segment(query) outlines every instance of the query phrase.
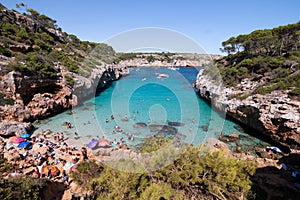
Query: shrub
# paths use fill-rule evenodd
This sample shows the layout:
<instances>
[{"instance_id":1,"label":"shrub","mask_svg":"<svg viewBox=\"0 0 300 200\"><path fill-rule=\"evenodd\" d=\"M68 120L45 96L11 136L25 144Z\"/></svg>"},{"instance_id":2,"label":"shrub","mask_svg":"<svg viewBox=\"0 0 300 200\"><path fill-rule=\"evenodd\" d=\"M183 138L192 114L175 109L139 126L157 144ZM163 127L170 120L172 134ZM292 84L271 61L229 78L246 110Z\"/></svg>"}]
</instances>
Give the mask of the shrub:
<instances>
[{"instance_id":1,"label":"shrub","mask_svg":"<svg viewBox=\"0 0 300 200\"><path fill-rule=\"evenodd\" d=\"M300 88L294 88L293 90L288 93L289 97L299 100L300 100Z\"/></svg>"},{"instance_id":2,"label":"shrub","mask_svg":"<svg viewBox=\"0 0 300 200\"><path fill-rule=\"evenodd\" d=\"M251 186L250 176L253 175L256 169L256 165L248 160L244 161L239 161L233 158L225 157L223 153L219 151L211 152L207 149L201 146L197 147L190 145L185 149L178 150L180 154L177 159L173 159L172 163L155 171L135 171L139 173L132 173L126 172L126 166L134 167L136 164L129 160L121 160L113 167L91 163L90 167L88 163L78 164L77 171L72 174L74 181L87 187L92 193L93 199L187 199L240 199L246 196L250 190ZM150 144L151 148L145 147L144 152L146 153L168 145L172 139L166 139L159 137L157 138L151 138L151 144L147 139L145 145ZM125 168L120 168L121 164Z\"/></svg>"},{"instance_id":3,"label":"shrub","mask_svg":"<svg viewBox=\"0 0 300 200\"><path fill-rule=\"evenodd\" d=\"M10 50L0 45L0 54L5 56L10 57L12 56L12 54Z\"/></svg>"},{"instance_id":4,"label":"shrub","mask_svg":"<svg viewBox=\"0 0 300 200\"><path fill-rule=\"evenodd\" d=\"M29 199L38 200L43 199L43 193L42 193L46 186L47 181L44 179L38 179L27 177L15 177L17 178L1 179L0 182L0 198L3 199L7 200L24 199Z\"/></svg>"},{"instance_id":5,"label":"shrub","mask_svg":"<svg viewBox=\"0 0 300 200\"><path fill-rule=\"evenodd\" d=\"M74 84L74 80L72 76L66 75L65 74L65 78L68 84L68 85L73 86Z\"/></svg>"},{"instance_id":6,"label":"shrub","mask_svg":"<svg viewBox=\"0 0 300 200\"><path fill-rule=\"evenodd\" d=\"M74 181L84 187L88 186L88 183L93 179L99 177L100 173L103 169L103 167L99 165L92 161L90 162L82 162L77 165L76 169L77 170L71 173L71 174L73 181Z\"/></svg>"},{"instance_id":7,"label":"shrub","mask_svg":"<svg viewBox=\"0 0 300 200\"><path fill-rule=\"evenodd\" d=\"M274 90L275 86L274 88L274 84L273 86L259 86L259 87L255 89L254 93L263 94L267 94Z\"/></svg>"}]
</instances>

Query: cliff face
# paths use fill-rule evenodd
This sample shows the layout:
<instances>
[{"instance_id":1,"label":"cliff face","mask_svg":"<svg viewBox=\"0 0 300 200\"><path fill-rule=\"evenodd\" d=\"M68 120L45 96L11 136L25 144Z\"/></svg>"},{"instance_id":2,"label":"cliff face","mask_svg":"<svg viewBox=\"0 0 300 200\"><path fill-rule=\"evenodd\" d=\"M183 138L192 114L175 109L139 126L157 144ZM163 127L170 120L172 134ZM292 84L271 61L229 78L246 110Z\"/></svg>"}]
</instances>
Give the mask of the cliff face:
<instances>
[{"instance_id":1,"label":"cliff face","mask_svg":"<svg viewBox=\"0 0 300 200\"><path fill-rule=\"evenodd\" d=\"M277 90L265 95L257 94L253 94L254 89L258 87L259 83L245 79L235 87L228 87L226 88L222 86L221 82L218 84L208 76L204 74L204 70L201 70L198 75L196 85L199 90L200 96L210 101L214 107L221 111L225 111L227 115L233 118L239 122L249 127L258 133L262 134L274 141L292 149L300 149L300 102L289 98L288 95L288 91ZM238 98L238 96L243 96L243 98Z\"/></svg>"},{"instance_id":2,"label":"cliff face","mask_svg":"<svg viewBox=\"0 0 300 200\"><path fill-rule=\"evenodd\" d=\"M120 69L107 68L95 68L90 78L86 78L75 74L75 83L73 88L66 84L66 80L62 78L58 80L48 79L36 76L32 76L28 77L23 75L20 73L13 71L5 75L0 78L0 91L14 100L14 105L8 105L0 106L1 113L0 118L2 120L10 120L22 122L23 121L32 121L38 119L44 118L63 111L79 103L78 100L82 101L90 97L95 94L96 90L105 87L108 82L119 79L121 76Z\"/></svg>"},{"instance_id":3,"label":"cliff face","mask_svg":"<svg viewBox=\"0 0 300 200\"><path fill-rule=\"evenodd\" d=\"M74 91L73 96L73 104L76 105L80 104L85 100L88 98L95 96L96 92L101 89L105 87L106 87L109 82L117 80L123 76L129 74L129 71L127 67L123 67L107 65L107 66L102 67L98 67L94 69L90 77L86 78L81 76L75 75L75 79L74 77L75 82L73 90Z\"/></svg>"}]
</instances>

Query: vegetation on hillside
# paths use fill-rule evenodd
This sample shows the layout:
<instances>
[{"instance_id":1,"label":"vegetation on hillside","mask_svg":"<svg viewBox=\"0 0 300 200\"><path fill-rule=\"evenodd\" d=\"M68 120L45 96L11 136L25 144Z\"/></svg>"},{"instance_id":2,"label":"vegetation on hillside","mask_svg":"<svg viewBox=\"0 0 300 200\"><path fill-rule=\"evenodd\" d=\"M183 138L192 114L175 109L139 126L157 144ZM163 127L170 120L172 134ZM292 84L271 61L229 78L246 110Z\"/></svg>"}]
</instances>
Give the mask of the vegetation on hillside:
<instances>
[{"instance_id":1,"label":"vegetation on hillside","mask_svg":"<svg viewBox=\"0 0 300 200\"><path fill-rule=\"evenodd\" d=\"M228 158L218 151L212 152L202 147L195 147L191 145L176 159L171 164L154 171L138 171L140 165L129 160L121 160L118 165L124 165L124 168L131 167L137 168L137 173L132 173L112 168L104 164L89 163L82 163L77 167L77 171L72 174L73 180L79 184L86 187L92 191L93 198L104 199L204 199L240 199L246 197L249 193L251 186L250 176L254 174L256 167L251 161L238 161L233 158ZM171 141L168 139L159 137L146 139L143 152L160 149Z\"/></svg>"},{"instance_id":2,"label":"vegetation on hillside","mask_svg":"<svg viewBox=\"0 0 300 200\"><path fill-rule=\"evenodd\" d=\"M5 200L16 199L35 199L33 200L43 199L43 192L47 185L47 180L45 179L40 179L28 177L21 177L17 176L15 177L5 178L1 178L0 181L0 198ZM15 172L15 168L14 170L11 165L8 164L6 159L1 154L0 156L0 177L3 177L10 173L11 173Z\"/></svg>"},{"instance_id":3,"label":"vegetation on hillside","mask_svg":"<svg viewBox=\"0 0 300 200\"><path fill-rule=\"evenodd\" d=\"M169 62L172 60L171 57L171 56L175 55L174 53L164 52L160 52L162 53L156 52L154 57L152 54L153 53L142 53L138 52L136 53L118 53L116 57L114 58L113 63L117 63L116 64L122 61L135 59L138 58L146 59L149 63L156 61L156 60L164 62L163 61ZM182 59L184 58L177 57L177 59Z\"/></svg>"},{"instance_id":4,"label":"vegetation on hillside","mask_svg":"<svg viewBox=\"0 0 300 200\"><path fill-rule=\"evenodd\" d=\"M82 41L74 35L63 32L61 28L57 26L56 21L48 16L41 14L35 10L28 7L22 3L17 5L17 9L22 10L27 10L22 15L14 10L7 10L2 4L0 7L0 16L1 20L0 27L0 55L14 58L7 68L2 69L3 71L8 72L12 70L16 70L27 75L41 75L49 78L58 79L58 70L56 65L60 64L66 67L68 71L88 77L93 69L96 65L101 65L101 62L109 63L115 58L115 51L109 45L92 42ZM69 83L74 83L69 79L72 77L68 76Z\"/></svg>"},{"instance_id":5,"label":"vegetation on hillside","mask_svg":"<svg viewBox=\"0 0 300 200\"><path fill-rule=\"evenodd\" d=\"M300 90L300 22L296 23L271 29L257 30L249 34L240 35L236 37L232 37L222 43L223 48L221 48L222 51L228 53L228 55L216 61L224 83L228 86L233 86L240 82L243 78L248 78L252 80L260 81L263 83L254 92L264 94L274 90L290 90L289 97L298 98L299 100Z\"/></svg>"}]
</instances>

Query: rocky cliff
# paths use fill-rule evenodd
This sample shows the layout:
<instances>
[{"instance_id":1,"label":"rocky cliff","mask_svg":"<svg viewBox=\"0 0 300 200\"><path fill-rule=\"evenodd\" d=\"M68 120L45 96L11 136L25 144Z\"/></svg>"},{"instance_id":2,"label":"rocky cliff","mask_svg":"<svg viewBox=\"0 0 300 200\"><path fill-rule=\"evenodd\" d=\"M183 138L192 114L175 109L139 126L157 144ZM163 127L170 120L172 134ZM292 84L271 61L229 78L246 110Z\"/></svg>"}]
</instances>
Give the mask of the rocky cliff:
<instances>
[{"instance_id":1,"label":"rocky cliff","mask_svg":"<svg viewBox=\"0 0 300 200\"><path fill-rule=\"evenodd\" d=\"M105 44L96 43L79 40L76 36L67 34L55 25L56 21L44 15L40 15L36 10L25 14L21 14L14 10L9 10L2 6L0 10L1 27L0 32L0 118L2 127L7 127L10 119L12 126L25 127L24 121L31 122L40 119L45 118L70 108L95 95L96 91L104 87L111 81L117 80L123 75L128 73L127 69L115 65L111 65L106 62L113 59L115 53L113 49ZM11 135L13 132L6 128L1 128L0 135ZM15 131L17 135L19 131Z\"/></svg>"},{"instance_id":2,"label":"rocky cliff","mask_svg":"<svg viewBox=\"0 0 300 200\"><path fill-rule=\"evenodd\" d=\"M253 92L260 84L257 82L246 79L242 80L241 83L233 87L223 87L221 78L217 81L207 74L203 68L198 75L196 85L199 90L199 93L201 97L206 99L211 102L213 107L217 108L218 110L226 112L227 115L250 128L257 134L262 134L271 140L291 149L300 149L300 101L289 99L287 90L276 90L264 95L256 94Z\"/></svg>"},{"instance_id":3,"label":"rocky cliff","mask_svg":"<svg viewBox=\"0 0 300 200\"><path fill-rule=\"evenodd\" d=\"M11 105L4 105L0 106L1 113L0 117L1 121L6 119L16 121L32 121L38 119L44 118L67 109L78 104L78 99L84 100L95 94L96 90L105 87L107 83L118 79L127 72L118 68L110 68L100 67L94 69L89 78L87 78L74 74L74 87L70 87L63 76L59 80L47 79L36 76L25 76L18 72L14 71L8 73L0 78L0 87L1 93L11 98L15 102Z\"/></svg>"}]
</instances>

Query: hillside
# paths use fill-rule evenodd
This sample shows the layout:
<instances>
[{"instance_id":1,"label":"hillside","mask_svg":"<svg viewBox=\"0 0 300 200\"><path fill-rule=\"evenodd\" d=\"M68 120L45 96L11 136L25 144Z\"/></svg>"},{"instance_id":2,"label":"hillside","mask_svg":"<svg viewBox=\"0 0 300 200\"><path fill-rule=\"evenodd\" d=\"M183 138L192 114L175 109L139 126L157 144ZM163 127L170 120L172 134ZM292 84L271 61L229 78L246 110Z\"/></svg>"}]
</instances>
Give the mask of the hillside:
<instances>
[{"instance_id":1,"label":"hillside","mask_svg":"<svg viewBox=\"0 0 300 200\"><path fill-rule=\"evenodd\" d=\"M259 85L255 90L254 93L265 94L275 90L289 90L289 98L299 99L300 95L300 22L271 29L259 30L254 31L250 34L240 35L236 37L232 37L222 43L223 48L221 50L228 53L228 56L216 61L224 82L228 86L232 86L238 83L243 79L247 78L261 83Z\"/></svg>"},{"instance_id":2,"label":"hillside","mask_svg":"<svg viewBox=\"0 0 300 200\"><path fill-rule=\"evenodd\" d=\"M253 31L252 33L230 38L222 43L223 48L221 50L228 53L228 55L216 60L214 64L207 67L201 71L198 77L197 86L200 90L200 95L205 98L211 101L214 107L226 112L227 116L234 119L250 128L254 134L266 136L271 141L292 149L299 149L300 141L300 70L300 22L271 29Z\"/></svg>"},{"instance_id":3,"label":"hillside","mask_svg":"<svg viewBox=\"0 0 300 200\"><path fill-rule=\"evenodd\" d=\"M62 31L57 25L55 20L30 8L26 8L26 12L22 14L14 10L8 10L1 4L0 9L1 26L0 31L0 55L1 59L0 64L0 108L1 112L0 119L6 119L18 121L30 121L49 116L62 111L72 106L77 104L80 98L85 98L94 93L97 86L104 86L107 81L116 79L120 76L117 70L107 65L112 62L116 55L112 47L102 43L97 43L79 40L76 36ZM26 7L23 3L17 7ZM112 76L101 76L109 73Z\"/></svg>"}]
</instances>

